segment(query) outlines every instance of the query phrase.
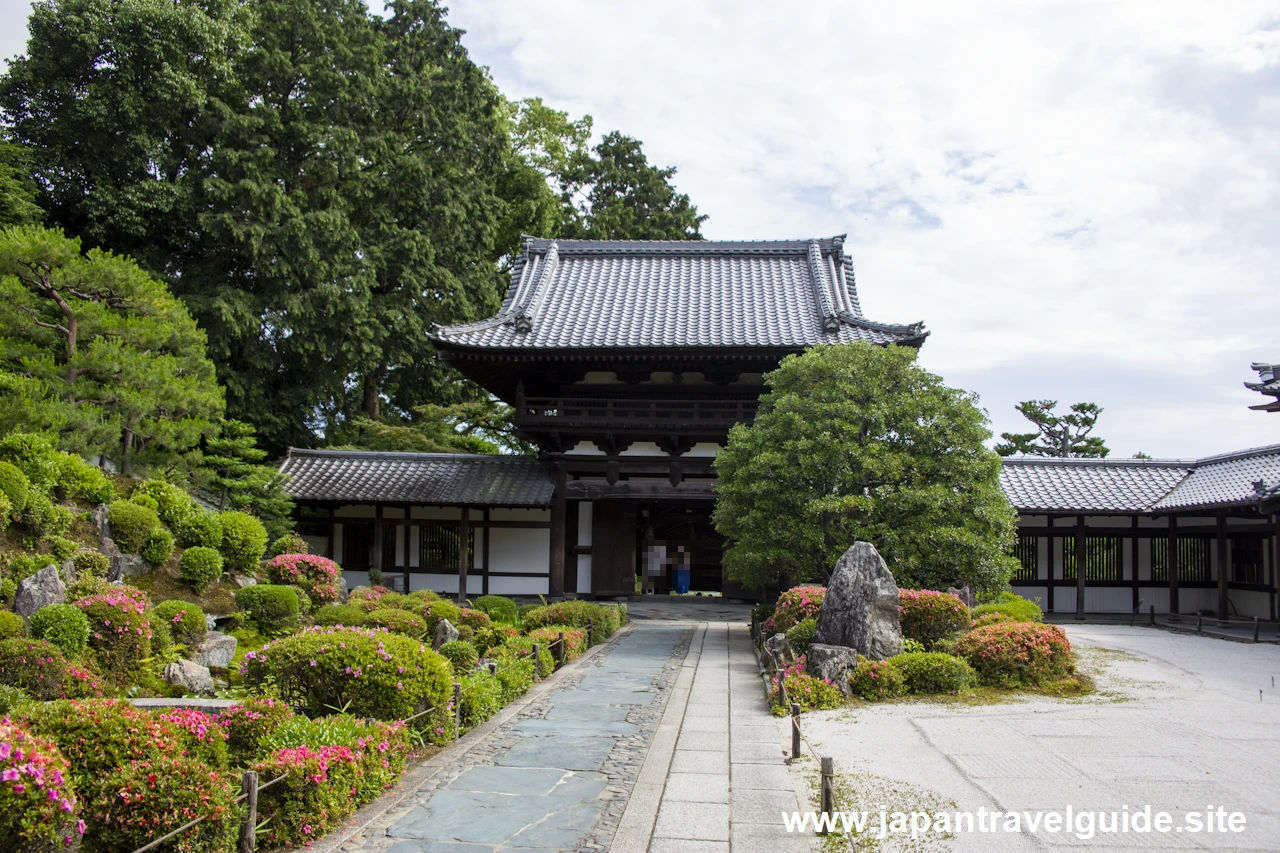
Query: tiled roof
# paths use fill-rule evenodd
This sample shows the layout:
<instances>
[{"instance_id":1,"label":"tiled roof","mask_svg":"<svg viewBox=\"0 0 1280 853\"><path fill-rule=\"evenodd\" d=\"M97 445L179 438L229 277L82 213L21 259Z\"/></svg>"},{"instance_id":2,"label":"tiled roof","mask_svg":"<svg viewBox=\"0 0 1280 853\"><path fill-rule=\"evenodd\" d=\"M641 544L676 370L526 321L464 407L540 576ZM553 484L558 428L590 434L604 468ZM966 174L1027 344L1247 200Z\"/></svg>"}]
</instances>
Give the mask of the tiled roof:
<instances>
[{"instance_id":1,"label":"tiled roof","mask_svg":"<svg viewBox=\"0 0 1280 853\"><path fill-rule=\"evenodd\" d=\"M1022 512L1082 511L1087 512L1144 512L1186 477L1194 463L1173 461L1070 459L1031 457L1005 458L1001 474L1001 488L1012 504Z\"/></svg>"},{"instance_id":2,"label":"tiled roof","mask_svg":"<svg viewBox=\"0 0 1280 853\"><path fill-rule=\"evenodd\" d=\"M1280 482L1280 444L1195 460L1110 460L1016 457L1004 459L1000 485L1012 504L1022 512L1157 512L1235 507L1256 507L1264 499L1253 484L1261 482L1266 489Z\"/></svg>"},{"instance_id":3,"label":"tiled roof","mask_svg":"<svg viewBox=\"0 0 1280 853\"><path fill-rule=\"evenodd\" d=\"M860 309L851 259L843 254L843 236L819 240L736 242L670 241L593 241L526 239L525 249L513 269L511 284L499 315L473 324L434 327L431 339L443 348L513 351L631 348L802 348L825 343L873 342L919 345L928 334L922 324L890 325L865 320Z\"/></svg>"},{"instance_id":4,"label":"tiled roof","mask_svg":"<svg viewBox=\"0 0 1280 853\"><path fill-rule=\"evenodd\" d=\"M467 506L544 507L549 505L554 484L546 464L532 458L512 456L366 451L310 450L291 448L280 469L291 476L287 488L299 500L359 502L379 502Z\"/></svg>"},{"instance_id":5,"label":"tiled roof","mask_svg":"<svg viewBox=\"0 0 1280 853\"><path fill-rule=\"evenodd\" d=\"M1250 407L1250 409L1275 412L1280 412L1280 364L1253 363L1250 368L1258 373L1260 381L1256 383L1244 383L1246 388L1256 391L1267 396L1275 397L1275 400Z\"/></svg>"}]
</instances>

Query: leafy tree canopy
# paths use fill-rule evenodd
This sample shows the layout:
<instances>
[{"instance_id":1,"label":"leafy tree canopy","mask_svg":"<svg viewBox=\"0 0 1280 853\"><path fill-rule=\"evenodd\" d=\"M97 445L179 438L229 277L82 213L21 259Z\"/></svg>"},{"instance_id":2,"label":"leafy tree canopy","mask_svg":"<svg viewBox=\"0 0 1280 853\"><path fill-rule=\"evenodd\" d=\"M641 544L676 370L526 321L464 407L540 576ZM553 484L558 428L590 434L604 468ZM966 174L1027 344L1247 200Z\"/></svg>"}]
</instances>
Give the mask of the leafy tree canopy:
<instances>
[{"instance_id":1,"label":"leafy tree canopy","mask_svg":"<svg viewBox=\"0 0 1280 853\"><path fill-rule=\"evenodd\" d=\"M28 153L22 147L6 141L0 141L0 227L31 224L38 224L43 218L44 212L36 202L38 188L30 176L31 172Z\"/></svg>"},{"instance_id":2,"label":"leafy tree canopy","mask_svg":"<svg viewBox=\"0 0 1280 853\"><path fill-rule=\"evenodd\" d=\"M403 423L390 423L358 418L339 434L339 448L396 451L482 453L532 453L533 446L516 436L509 406L490 398L443 406L426 405L415 408L413 420Z\"/></svg>"},{"instance_id":3,"label":"leafy tree canopy","mask_svg":"<svg viewBox=\"0 0 1280 853\"><path fill-rule=\"evenodd\" d=\"M248 424L233 419L219 422L216 430L206 438L195 472L195 478L201 490L209 495L220 510L238 510L251 512L260 518L272 536L280 536L292 529L293 500L284 487L288 477L280 473L276 465L265 464L267 453L257 447L254 429Z\"/></svg>"},{"instance_id":4,"label":"leafy tree canopy","mask_svg":"<svg viewBox=\"0 0 1280 853\"><path fill-rule=\"evenodd\" d=\"M1068 415L1054 413L1058 401L1032 400L1019 403L1015 408L1037 427L1037 432L1017 434L1013 433L1001 433L1003 442L997 444L994 450L1003 456L1018 454L1039 456L1105 458L1110 452L1102 438L1090 435L1103 409L1093 403L1078 403L1071 406Z\"/></svg>"},{"instance_id":5,"label":"leafy tree canopy","mask_svg":"<svg viewBox=\"0 0 1280 853\"><path fill-rule=\"evenodd\" d=\"M839 557L857 540L870 541L881 552L900 585L940 589L961 580L984 590L1004 586L1017 564L1008 552L1014 542L1016 514L999 488L1000 459L982 444L991 435L973 394L953 389L915 364L915 349L857 344L819 347L788 359L765 379L769 389L753 424L733 427L726 449L716 458L718 499L714 516L716 527L728 540L725 558L730 578L752 587L825 580Z\"/></svg>"},{"instance_id":6,"label":"leafy tree canopy","mask_svg":"<svg viewBox=\"0 0 1280 853\"><path fill-rule=\"evenodd\" d=\"M96 248L82 255L79 241L34 225L0 231L0 386L9 426L58 431L64 449L111 458L124 473L136 466L170 466L198 442L223 412L223 398L205 349L205 337L180 302L129 259Z\"/></svg>"}]
</instances>

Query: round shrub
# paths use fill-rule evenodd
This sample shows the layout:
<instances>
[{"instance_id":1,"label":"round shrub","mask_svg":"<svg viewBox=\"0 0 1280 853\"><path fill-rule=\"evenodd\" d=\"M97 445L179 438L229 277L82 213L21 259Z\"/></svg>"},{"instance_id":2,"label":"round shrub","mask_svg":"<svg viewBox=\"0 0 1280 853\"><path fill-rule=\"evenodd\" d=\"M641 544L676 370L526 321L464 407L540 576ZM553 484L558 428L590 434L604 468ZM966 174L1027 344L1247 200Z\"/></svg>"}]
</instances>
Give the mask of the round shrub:
<instances>
[{"instance_id":1,"label":"round shrub","mask_svg":"<svg viewBox=\"0 0 1280 853\"><path fill-rule=\"evenodd\" d=\"M970 621L967 608L959 598L952 594L926 590L901 589L899 594L900 600L900 621L902 636L920 641L928 651L935 643L969 627Z\"/></svg>"},{"instance_id":2,"label":"round shrub","mask_svg":"<svg viewBox=\"0 0 1280 853\"><path fill-rule=\"evenodd\" d=\"M260 633L270 635L288 631L297 625L300 612L300 605L296 592L286 586L259 584L239 589L235 595L236 603L247 619Z\"/></svg>"},{"instance_id":3,"label":"round shrub","mask_svg":"<svg viewBox=\"0 0 1280 853\"><path fill-rule=\"evenodd\" d=\"M130 501L118 500L110 504L108 514L111 536L123 553L139 554L149 533L161 525L158 515L154 510Z\"/></svg>"},{"instance_id":4,"label":"round shrub","mask_svg":"<svg viewBox=\"0 0 1280 853\"><path fill-rule=\"evenodd\" d=\"M983 614L974 619L971 624L971 629L983 627L996 624L1021 621L998 611Z\"/></svg>"},{"instance_id":5,"label":"round shrub","mask_svg":"<svg viewBox=\"0 0 1280 853\"><path fill-rule=\"evenodd\" d=\"M567 625L582 629L592 626L590 641L593 645L604 641L620 623L620 612L613 608L609 608L592 602L575 600L556 603L529 611L523 615L524 625L527 629L535 629L555 625Z\"/></svg>"},{"instance_id":6,"label":"round shrub","mask_svg":"<svg viewBox=\"0 0 1280 853\"><path fill-rule=\"evenodd\" d=\"M295 584L288 584L288 588L294 591L299 603L300 615L305 616L311 612L313 604L311 599L301 587Z\"/></svg>"},{"instance_id":7,"label":"round shrub","mask_svg":"<svg viewBox=\"0 0 1280 853\"><path fill-rule=\"evenodd\" d=\"M518 618L518 606L514 600L499 595L482 595L475 600L474 604L475 608L488 614L493 621L515 623Z\"/></svg>"},{"instance_id":8,"label":"round shrub","mask_svg":"<svg viewBox=\"0 0 1280 853\"><path fill-rule=\"evenodd\" d=\"M368 614L358 606L347 604L331 604L320 607L316 612L314 618L315 624L323 626L343 625L348 626L359 626L366 623Z\"/></svg>"},{"instance_id":9,"label":"round shrub","mask_svg":"<svg viewBox=\"0 0 1280 853\"><path fill-rule=\"evenodd\" d=\"M172 525L182 518L191 513L196 505L194 500L181 488L161 480L149 479L137 484L130 498L136 503L141 496L148 496L155 502L157 515L165 524Z\"/></svg>"},{"instance_id":10,"label":"round shrub","mask_svg":"<svg viewBox=\"0 0 1280 853\"><path fill-rule=\"evenodd\" d=\"M7 577L0 580L0 599L7 600L13 599L16 594L17 584L12 578Z\"/></svg>"},{"instance_id":11,"label":"round shrub","mask_svg":"<svg viewBox=\"0 0 1280 853\"><path fill-rule=\"evenodd\" d=\"M295 532L291 532L277 538L271 545L269 552L272 557L285 554L304 555L309 554L309 546L305 539Z\"/></svg>"},{"instance_id":12,"label":"round shrub","mask_svg":"<svg viewBox=\"0 0 1280 853\"><path fill-rule=\"evenodd\" d=\"M53 742L32 733L19 724L3 718L0 722L0 850L55 850L74 846L85 825L79 818L81 804L70 782L70 766Z\"/></svg>"},{"instance_id":13,"label":"round shrub","mask_svg":"<svg viewBox=\"0 0 1280 853\"><path fill-rule=\"evenodd\" d=\"M110 570L110 559L99 551L89 550L80 550L73 558L75 571L77 578L93 577L105 578Z\"/></svg>"},{"instance_id":14,"label":"round shrub","mask_svg":"<svg viewBox=\"0 0 1280 853\"><path fill-rule=\"evenodd\" d=\"M74 518L69 509L54 504L50 499L40 492L33 491L29 494L26 506L18 518L35 537L61 536L69 530Z\"/></svg>"},{"instance_id":15,"label":"round shrub","mask_svg":"<svg viewBox=\"0 0 1280 853\"><path fill-rule=\"evenodd\" d=\"M183 547L201 546L215 549L219 547L223 536L221 517L219 513L208 511L196 504L192 504L191 511L174 521L170 526Z\"/></svg>"},{"instance_id":16,"label":"round shrub","mask_svg":"<svg viewBox=\"0 0 1280 853\"><path fill-rule=\"evenodd\" d=\"M779 597L772 614L763 622L762 629L767 635L786 632L806 618L818 616L826 591L825 587L814 585L802 585L783 592Z\"/></svg>"},{"instance_id":17,"label":"round shrub","mask_svg":"<svg viewBox=\"0 0 1280 853\"><path fill-rule=\"evenodd\" d=\"M242 701L218 714L217 723L226 732L231 759L239 766L261 756L260 743L264 737L275 731L286 721L294 717L292 709L284 702L273 698L251 698Z\"/></svg>"},{"instance_id":18,"label":"round shrub","mask_svg":"<svg viewBox=\"0 0 1280 853\"><path fill-rule=\"evenodd\" d=\"M0 684L0 716L11 716L24 704L35 701L28 692L21 688L5 684Z\"/></svg>"},{"instance_id":19,"label":"round shrub","mask_svg":"<svg viewBox=\"0 0 1280 853\"><path fill-rule=\"evenodd\" d=\"M268 538L265 528L259 520L251 515L236 510L221 513L222 539L219 547L228 568L245 573L252 573L257 569L265 552Z\"/></svg>"},{"instance_id":20,"label":"round shrub","mask_svg":"<svg viewBox=\"0 0 1280 853\"><path fill-rule=\"evenodd\" d=\"M107 592L114 587L104 578L91 575L83 575L66 587L66 598L68 602L74 604L89 597Z\"/></svg>"},{"instance_id":21,"label":"round shrub","mask_svg":"<svg viewBox=\"0 0 1280 853\"><path fill-rule=\"evenodd\" d=\"M901 644L901 653L909 653L922 652L926 651L925 647L920 641L910 638L903 638Z\"/></svg>"},{"instance_id":22,"label":"round shrub","mask_svg":"<svg viewBox=\"0 0 1280 853\"><path fill-rule=\"evenodd\" d=\"M130 497L128 500L136 505L141 506L154 512L158 513L159 504L154 498L149 495L143 494L138 494Z\"/></svg>"},{"instance_id":23,"label":"round shrub","mask_svg":"<svg viewBox=\"0 0 1280 853\"><path fill-rule=\"evenodd\" d=\"M56 463L56 482L55 491L61 498L75 500L81 503L102 504L115 500L116 494L114 486L101 469L91 464L76 454L62 453Z\"/></svg>"},{"instance_id":24,"label":"round shrub","mask_svg":"<svg viewBox=\"0 0 1280 853\"><path fill-rule=\"evenodd\" d=\"M441 620L447 620L456 627L461 626L461 608L450 602L441 600L432 602L424 614L424 618L427 628L427 634L432 637Z\"/></svg>"},{"instance_id":25,"label":"round shrub","mask_svg":"<svg viewBox=\"0 0 1280 853\"><path fill-rule=\"evenodd\" d=\"M509 648L498 649L494 657L496 668L496 677L502 687L502 702L505 704L524 694L532 687L535 665L528 651L521 653Z\"/></svg>"},{"instance_id":26,"label":"round shrub","mask_svg":"<svg viewBox=\"0 0 1280 853\"><path fill-rule=\"evenodd\" d=\"M408 611L389 608L384 608L368 613L366 623L371 626L384 628L392 632L410 637L416 640L422 639L426 633L426 623L423 618Z\"/></svg>"},{"instance_id":27,"label":"round shrub","mask_svg":"<svg viewBox=\"0 0 1280 853\"><path fill-rule=\"evenodd\" d=\"M789 701L800 705L802 711L819 710L828 710L840 707L844 700L839 688L829 682L803 672L786 674L784 681Z\"/></svg>"},{"instance_id":28,"label":"round shrub","mask_svg":"<svg viewBox=\"0 0 1280 853\"><path fill-rule=\"evenodd\" d=\"M565 661L572 661L587 650L587 639L586 632L566 625L553 625L545 628L540 628L530 631L528 635L531 639L550 651L555 655L555 649L559 647L552 645L558 641L560 632L564 633Z\"/></svg>"},{"instance_id":29,"label":"round shrub","mask_svg":"<svg viewBox=\"0 0 1280 853\"><path fill-rule=\"evenodd\" d=\"M180 750L183 738L172 725L145 711L135 708L125 700L107 699L88 699L75 701L62 700L23 707L19 719L35 733L53 740L69 762L76 787L84 794L101 784L103 775L137 761Z\"/></svg>"},{"instance_id":30,"label":"round shrub","mask_svg":"<svg viewBox=\"0 0 1280 853\"><path fill-rule=\"evenodd\" d=\"M955 652L972 666L982 683L1006 687L1033 686L1064 678L1073 668L1071 645L1062 629L1056 626L1024 622L1006 622L973 629L956 642Z\"/></svg>"},{"instance_id":31,"label":"round shrub","mask_svg":"<svg viewBox=\"0 0 1280 853\"><path fill-rule=\"evenodd\" d=\"M43 701L67 698L81 698L102 696L101 680L88 668L68 661L57 646L43 640L13 638L0 641L0 684L21 688L34 698Z\"/></svg>"},{"instance_id":32,"label":"round shrub","mask_svg":"<svg viewBox=\"0 0 1280 853\"><path fill-rule=\"evenodd\" d=\"M457 640L442 644L437 652L448 660L452 666L454 672L460 674L470 672L477 664L479 660L479 654L475 646L465 641Z\"/></svg>"},{"instance_id":33,"label":"round shrub","mask_svg":"<svg viewBox=\"0 0 1280 853\"><path fill-rule=\"evenodd\" d=\"M67 658L75 660L82 657L86 651L90 632L89 622L84 613L73 605L63 604L53 604L41 608L32 614L29 627L31 636L36 639L46 640L59 648Z\"/></svg>"},{"instance_id":34,"label":"round shrub","mask_svg":"<svg viewBox=\"0 0 1280 853\"><path fill-rule=\"evenodd\" d=\"M432 729L450 716L447 707L451 692L449 662L422 643L400 635L376 629L314 627L274 642L246 655L241 670L251 688L271 684L281 698L310 716L319 716L339 707L357 716L388 720L402 719L433 706L437 711L423 718L422 728Z\"/></svg>"},{"instance_id":35,"label":"round shrub","mask_svg":"<svg viewBox=\"0 0 1280 853\"><path fill-rule=\"evenodd\" d=\"M153 609L153 628L164 625L173 641L191 648L198 646L206 639L208 630L204 612L196 604L174 599L162 602Z\"/></svg>"},{"instance_id":36,"label":"round shrub","mask_svg":"<svg viewBox=\"0 0 1280 853\"><path fill-rule=\"evenodd\" d=\"M60 451L56 450L50 437L46 434L22 432L12 432L0 439L0 460L15 464L35 487L42 490L51 490L56 484Z\"/></svg>"},{"instance_id":37,"label":"round shrub","mask_svg":"<svg viewBox=\"0 0 1280 853\"><path fill-rule=\"evenodd\" d=\"M907 691L903 673L891 660L875 661L860 657L856 666L849 676L850 689L853 694L869 701L882 701L904 695Z\"/></svg>"},{"instance_id":38,"label":"round shrub","mask_svg":"<svg viewBox=\"0 0 1280 853\"><path fill-rule=\"evenodd\" d=\"M179 563L179 573L182 580L194 589L197 593L221 579L224 565L222 555L212 547L195 546L184 550Z\"/></svg>"},{"instance_id":39,"label":"round shrub","mask_svg":"<svg viewBox=\"0 0 1280 853\"><path fill-rule=\"evenodd\" d=\"M287 779L260 793L259 815L267 825L258 833L259 845L272 848L302 846L338 827L357 808L352 792L358 789L361 762L351 747L301 745L277 750L252 766L262 779L272 779L288 773Z\"/></svg>"},{"instance_id":40,"label":"round shrub","mask_svg":"<svg viewBox=\"0 0 1280 853\"><path fill-rule=\"evenodd\" d=\"M146 614L148 603L145 593L133 587L120 586L78 601L74 605L82 610L88 619L91 631L89 645L95 661L106 679L116 685L125 686L134 683L140 674L142 662L151 656L152 631Z\"/></svg>"},{"instance_id":41,"label":"round shrub","mask_svg":"<svg viewBox=\"0 0 1280 853\"><path fill-rule=\"evenodd\" d=\"M163 527L157 527L149 532L144 541L140 554L143 558L153 565L158 566L167 562L172 555L175 547L173 534Z\"/></svg>"},{"instance_id":42,"label":"round shrub","mask_svg":"<svg viewBox=\"0 0 1280 853\"><path fill-rule=\"evenodd\" d=\"M1006 617L1009 621L1038 623L1043 621L1043 612L1036 602L1020 597L1014 596L1008 599L980 605L971 609L969 614L972 620L978 620L990 614L998 613Z\"/></svg>"},{"instance_id":43,"label":"round shrub","mask_svg":"<svg viewBox=\"0 0 1280 853\"><path fill-rule=\"evenodd\" d=\"M491 623L489 615L481 611L467 608L460 608L460 625L468 627L474 632L488 627Z\"/></svg>"},{"instance_id":44,"label":"round shrub","mask_svg":"<svg viewBox=\"0 0 1280 853\"><path fill-rule=\"evenodd\" d=\"M936 652L917 652L897 655L889 659L894 666L901 671L907 691L914 694L929 694L956 693L973 685L976 680L976 674L970 665L963 659Z\"/></svg>"},{"instance_id":45,"label":"round shrub","mask_svg":"<svg viewBox=\"0 0 1280 853\"><path fill-rule=\"evenodd\" d=\"M807 617L795 625L786 633L787 641L795 655L806 655L816 629L817 620L813 617Z\"/></svg>"},{"instance_id":46,"label":"round shrub","mask_svg":"<svg viewBox=\"0 0 1280 853\"><path fill-rule=\"evenodd\" d=\"M502 708L502 683L485 669L460 675L458 680L461 684L461 708L460 721L463 729L468 730L486 721Z\"/></svg>"},{"instance_id":47,"label":"round shrub","mask_svg":"<svg viewBox=\"0 0 1280 853\"><path fill-rule=\"evenodd\" d=\"M386 587L378 585L364 586L358 587L350 591L348 598L348 603L367 602L375 602L379 600L384 596L391 593L390 589ZM415 593L409 597L418 597L419 593Z\"/></svg>"},{"instance_id":48,"label":"round shrub","mask_svg":"<svg viewBox=\"0 0 1280 853\"><path fill-rule=\"evenodd\" d=\"M0 531L8 526L11 520L15 518L17 513L13 512L12 503L6 494L0 490Z\"/></svg>"},{"instance_id":49,"label":"round shrub","mask_svg":"<svg viewBox=\"0 0 1280 853\"><path fill-rule=\"evenodd\" d=\"M31 486L29 479L18 467L9 462L0 461L0 491L9 499L11 513L20 513L26 506Z\"/></svg>"},{"instance_id":50,"label":"round shrub","mask_svg":"<svg viewBox=\"0 0 1280 853\"><path fill-rule=\"evenodd\" d=\"M409 746L408 728L402 723L360 719L350 714L337 714L312 720L301 716L292 717L264 736L259 747L263 756L273 755L282 749L302 747L346 747L351 750L361 771L353 796L357 804L370 801L395 782L403 770Z\"/></svg>"},{"instance_id":51,"label":"round shrub","mask_svg":"<svg viewBox=\"0 0 1280 853\"><path fill-rule=\"evenodd\" d=\"M181 740L181 754L186 757L195 759L213 767L223 768L227 766L229 755L227 733L212 716L200 710L191 708L171 708L156 713L159 718L173 726L178 733Z\"/></svg>"},{"instance_id":52,"label":"round shrub","mask_svg":"<svg viewBox=\"0 0 1280 853\"><path fill-rule=\"evenodd\" d=\"M487 650L485 654L494 657L505 656L513 658L526 658L532 660L533 647L535 643L539 644L537 667L539 677L546 677L554 671L554 656L552 651L545 642L538 643L533 637L518 635L504 641L501 646Z\"/></svg>"},{"instance_id":53,"label":"round shrub","mask_svg":"<svg viewBox=\"0 0 1280 853\"><path fill-rule=\"evenodd\" d=\"M12 611L0 610L0 640L8 639L18 637L24 637L27 633L26 628L26 624L22 618Z\"/></svg>"},{"instance_id":54,"label":"round shrub","mask_svg":"<svg viewBox=\"0 0 1280 853\"><path fill-rule=\"evenodd\" d=\"M503 625L494 625L475 632L473 644L479 653L486 654L493 648L502 646L512 638L520 636L519 630L513 626Z\"/></svg>"},{"instance_id":55,"label":"round shrub","mask_svg":"<svg viewBox=\"0 0 1280 853\"><path fill-rule=\"evenodd\" d=\"M404 610L425 617L429 603L424 599L395 592L386 592L377 601L378 609L389 608Z\"/></svg>"},{"instance_id":56,"label":"round shrub","mask_svg":"<svg viewBox=\"0 0 1280 853\"><path fill-rule=\"evenodd\" d=\"M100 850L125 851L134 850L199 817L205 819L172 841L170 849L184 853L222 853L233 848L239 827L239 810L235 801L240 787L236 778L228 772L214 769L194 758L161 754L114 769L105 777L89 807L89 837L91 845Z\"/></svg>"},{"instance_id":57,"label":"round shrub","mask_svg":"<svg viewBox=\"0 0 1280 853\"><path fill-rule=\"evenodd\" d=\"M289 553L279 555L269 560L266 566L267 578L273 583L300 586L313 601L325 603L335 602L338 598L338 579L341 570L337 563L324 557L302 553Z\"/></svg>"}]
</instances>

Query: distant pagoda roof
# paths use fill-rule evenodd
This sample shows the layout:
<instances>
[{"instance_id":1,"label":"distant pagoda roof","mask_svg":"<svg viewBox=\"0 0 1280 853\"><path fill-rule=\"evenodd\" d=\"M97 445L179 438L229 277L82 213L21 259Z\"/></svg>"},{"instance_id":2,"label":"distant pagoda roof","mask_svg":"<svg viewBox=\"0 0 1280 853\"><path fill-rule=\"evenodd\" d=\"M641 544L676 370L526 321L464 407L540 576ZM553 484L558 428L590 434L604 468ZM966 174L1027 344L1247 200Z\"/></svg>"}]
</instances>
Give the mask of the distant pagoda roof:
<instances>
[{"instance_id":1,"label":"distant pagoda roof","mask_svg":"<svg viewBox=\"0 0 1280 853\"><path fill-rule=\"evenodd\" d=\"M1256 383L1244 383L1246 388L1274 398L1274 400L1250 407L1254 410L1274 412L1280 412L1280 364L1253 363L1250 368L1258 373L1260 381Z\"/></svg>"},{"instance_id":2,"label":"distant pagoda roof","mask_svg":"<svg viewBox=\"0 0 1280 853\"><path fill-rule=\"evenodd\" d=\"M922 323L895 325L874 322L862 317L851 259L843 253L843 236L811 240L723 242L703 241L605 241L526 239L501 310L494 317L476 323L434 327L429 338L442 349L505 352L641 349L803 349L814 345L858 342L920 346L928 334Z\"/></svg>"}]
</instances>

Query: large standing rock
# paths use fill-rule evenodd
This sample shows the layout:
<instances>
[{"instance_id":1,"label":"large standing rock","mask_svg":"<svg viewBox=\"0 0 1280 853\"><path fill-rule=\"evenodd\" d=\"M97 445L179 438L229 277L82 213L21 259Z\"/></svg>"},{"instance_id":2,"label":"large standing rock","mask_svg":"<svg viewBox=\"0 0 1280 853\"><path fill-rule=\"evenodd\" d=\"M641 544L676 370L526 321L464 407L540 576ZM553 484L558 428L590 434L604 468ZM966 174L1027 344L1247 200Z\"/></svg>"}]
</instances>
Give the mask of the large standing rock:
<instances>
[{"instance_id":1,"label":"large standing rock","mask_svg":"<svg viewBox=\"0 0 1280 853\"><path fill-rule=\"evenodd\" d=\"M441 619L435 630L433 638L433 649L437 650L446 643L458 640L460 635L457 629L446 619Z\"/></svg>"},{"instance_id":2,"label":"large standing rock","mask_svg":"<svg viewBox=\"0 0 1280 853\"><path fill-rule=\"evenodd\" d=\"M107 556L110 562L110 567L107 578L113 582L123 582L126 578L143 576L150 573L153 567L139 555L127 554L122 553L114 540L108 537L103 539L100 551Z\"/></svg>"},{"instance_id":3,"label":"large standing rock","mask_svg":"<svg viewBox=\"0 0 1280 853\"><path fill-rule=\"evenodd\" d=\"M74 560L69 558L60 563L59 572L61 578L65 584L69 584L77 580Z\"/></svg>"},{"instance_id":4,"label":"large standing rock","mask_svg":"<svg viewBox=\"0 0 1280 853\"><path fill-rule=\"evenodd\" d=\"M899 622L899 592L895 581L885 562L869 542L856 542L838 561L828 585L812 642L819 645L848 647L873 660L881 660L897 654L901 651L901 634Z\"/></svg>"},{"instance_id":5,"label":"large standing rock","mask_svg":"<svg viewBox=\"0 0 1280 853\"><path fill-rule=\"evenodd\" d=\"M847 697L851 692L847 675L856 667L859 655L856 649L843 646L835 646L811 643L806 656L806 669L811 674L834 683Z\"/></svg>"},{"instance_id":6,"label":"large standing rock","mask_svg":"<svg viewBox=\"0 0 1280 853\"><path fill-rule=\"evenodd\" d=\"M92 519L99 531L100 541L108 539L110 535L109 523L108 519L109 513L109 507L105 504L100 504L93 510Z\"/></svg>"},{"instance_id":7,"label":"large standing rock","mask_svg":"<svg viewBox=\"0 0 1280 853\"><path fill-rule=\"evenodd\" d=\"M17 587L13 608L15 612L26 620L30 619L31 615L41 608L51 604L62 604L66 602L65 587L59 575L58 566L49 564L36 573L22 580Z\"/></svg>"},{"instance_id":8,"label":"large standing rock","mask_svg":"<svg viewBox=\"0 0 1280 853\"><path fill-rule=\"evenodd\" d=\"M958 588L954 587L949 588L947 592L959 598L966 606L971 608L976 605L976 598L970 587L966 584Z\"/></svg>"},{"instance_id":9,"label":"large standing rock","mask_svg":"<svg viewBox=\"0 0 1280 853\"><path fill-rule=\"evenodd\" d=\"M166 666L164 672L164 680L172 685L180 687L188 692L213 694L215 687L209 668L189 660L181 659Z\"/></svg>"},{"instance_id":10,"label":"large standing rock","mask_svg":"<svg viewBox=\"0 0 1280 853\"><path fill-rule=\"evenodd\" d=\"M244 588L258 584L256 578L249 576L237 575L233 578L236 585L240 588Z\"/></svg>"},{"instance_id":11,"label":"large standing rock","mask_svg":"<svg viewBox=\"0 0 1280 853\"><path fill-rule=\"evenodd\" d=\"M216 631L208 633L203 643L197 647L194 658L195 663L205 667L225 669L229 667L237 649L237 638Z\"/></svg>"},{"instance_id":12,"label":"large standing rock","mask_svg":"<svg viewBox=\"0 0 1280 853\"><path fill-rule=\"evenodd\" d=\"M347 603L349 592L348 585L345 577L339 574L337 580L338 603L343 604Z\"/></svg>"},{"instance_id":13,"label":"large standing rock","mask_svg":"<svg viewBox=\"0 0 1280 853\"><path fill-rule=\"evenodd\" d=\"M775 634L767 639L764 644L765 648L769 653L776 668L783 669L795 662L793 651L784 634Z\"/></svg>"}]
</instances>

